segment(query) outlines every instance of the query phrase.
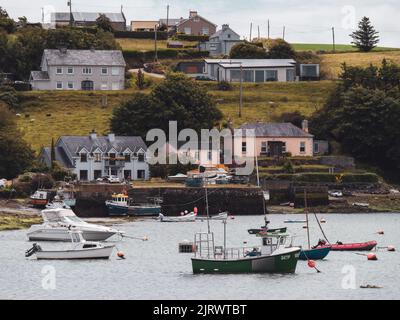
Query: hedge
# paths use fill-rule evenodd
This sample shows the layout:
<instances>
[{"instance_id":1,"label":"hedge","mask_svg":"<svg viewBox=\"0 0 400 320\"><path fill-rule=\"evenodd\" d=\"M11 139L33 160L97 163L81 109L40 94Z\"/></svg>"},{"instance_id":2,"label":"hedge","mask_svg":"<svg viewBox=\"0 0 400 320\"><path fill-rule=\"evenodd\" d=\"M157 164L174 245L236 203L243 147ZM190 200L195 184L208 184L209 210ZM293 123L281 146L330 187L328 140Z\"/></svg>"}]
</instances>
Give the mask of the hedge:
<instances>
[{"instance_id":1,"label":"hedge","mask_svg":"<svg viewBox=\"0 0 400 320\"><path fill-rule=\"evenodd\" d=\"M342 177L342 182L345 183L378 183L379 181L379 176L373 173L354 174L352 173L344 173Z\"/></svg>"},{"instance_id":2,"label":"hedge","mask_svg":"<svg viewBox=\"0 0 400 320\"><path fill-rule=\"evenodd\" d=\"M188 50L183 50L165 49L161 49L157 51L158 59L173 59L178 58L182 59L195 58L203 58L208 57L209 53L208 51ZM130 50L124 50L123 53L125 59L137 59L145 61L153 60L155 56L155 51L148 51L142 52L144 51Z\"/></svg>"},{"instance_id":3,"label":"hedge","mask_svg":"<svg viewBox=\"0 0 400 320\"><path fill-rule=\"evenodd\" d=\"M174 37L174 39L185 41L198 41L202 42L210 40L208 35L194 35L180 34L176 34Z\"/></svg>"},{"instance_id":4,"label":"hedge","mask_svg":"<svg viewBox=\"0 0 400 320\"><path fill-rule=\"evenodd\" d=\"M154 39L155 37L155 32L147 31L115 31L114 34L115 38L124 38L143 39ZM168 38L168 33L165 31L158 31L157 34L157 39L160 40L167 40Z\"/></svg>"}]
</instances>

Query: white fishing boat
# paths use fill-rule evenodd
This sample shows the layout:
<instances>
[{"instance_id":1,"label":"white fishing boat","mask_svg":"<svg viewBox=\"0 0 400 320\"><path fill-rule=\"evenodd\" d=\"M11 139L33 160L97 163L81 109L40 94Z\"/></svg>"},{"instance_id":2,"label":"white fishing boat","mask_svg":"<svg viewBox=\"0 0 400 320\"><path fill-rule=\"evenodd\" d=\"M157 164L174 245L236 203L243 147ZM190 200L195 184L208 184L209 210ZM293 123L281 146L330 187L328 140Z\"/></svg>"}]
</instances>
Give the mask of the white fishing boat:
<instances>
[{"instance_id":1,"label":"white fishing boat","mask_svg":"<svg viewBox=\"0 0 400 320\"><path fill-rule=\"evenodd\" d=\"M212 220L224 220L228 219L228 212L222 212L218 214L210 217L209 219ZM199 220L205 220L208 218L205 216L197 216L196 219Z\"/></svg>"},{"instance_id":2,"label":"white fishing boat","mask_svg":"<svg viewBox=\"0 0 400 320\"><path fill-rule=\"evenodd\" d=\"M32 248L26 251L25 256L28 257L35 254L37 259L50 259L54 260L77 259L109 259L110 256L115 246L114 244L103 244L99 242L91 242L84 239L81 231L70 231L69 233L71 244L68 248L63 249L59 250L43 250L40 246L35 243Z\"/></svg>"},{"instance_id":3,"label":"white fishing boat","mask_svg":"<svg viewBox=\"0 0 400 320\"><path fill-rule=\"evenodd\" d=\"M169 216L164 216L161 212L159 215L158 220L161 222L195 222L197 214L195 212L191 212L180 216L173 216L175 217Z\"/></svg>"},{"instance_id":4,"label":"white fishing boat","mask_svg":"<svg viewBox=\"0 0 400 320\"><path fill-rule=\"evenodd\" d=\"M54 208L50 209L42 210L41 214L44 222L39 225L32 225L28 231L27 236L30 241L70 241L69 231L81 231L84 238L88 241L103 241L116 234L122 235L123 232L109 227L88 223L77 217L71 209L65 208Z\"/></svg>"}]
</instances>

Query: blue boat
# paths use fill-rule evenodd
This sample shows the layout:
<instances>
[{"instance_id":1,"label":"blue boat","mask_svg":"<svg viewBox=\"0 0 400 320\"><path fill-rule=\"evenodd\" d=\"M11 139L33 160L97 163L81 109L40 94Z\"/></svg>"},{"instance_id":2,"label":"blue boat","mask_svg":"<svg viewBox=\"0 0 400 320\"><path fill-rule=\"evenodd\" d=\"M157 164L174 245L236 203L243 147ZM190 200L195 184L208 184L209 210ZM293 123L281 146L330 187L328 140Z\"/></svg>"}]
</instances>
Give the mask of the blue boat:
<instances>
[{"instance_id":1,"label":"blue boat","mask_svg":"<svg viewBox=\"0 0 400 320\"><path fill-rule=\"evenodd\" d=\"M126 194L112 194L112 200L106 200L105 204L108 210L108 214L111 216L124 216L128 215L135 216L158 216L161 212L161 206L156 204L130 204L131 200Z\"/></svg>"},{"instance_id":2,"label":"blue boat","mask_svg":"<svg viewBox=\"0 0 400 320\"><path fill-rule=\"evenodd\" d=\"M324 247L322 248L317 248L306 250L302 250L300 253L299 260L321 260L325 258L329 253L331 251L331 247Z\"/></svg>"}]
</instances>

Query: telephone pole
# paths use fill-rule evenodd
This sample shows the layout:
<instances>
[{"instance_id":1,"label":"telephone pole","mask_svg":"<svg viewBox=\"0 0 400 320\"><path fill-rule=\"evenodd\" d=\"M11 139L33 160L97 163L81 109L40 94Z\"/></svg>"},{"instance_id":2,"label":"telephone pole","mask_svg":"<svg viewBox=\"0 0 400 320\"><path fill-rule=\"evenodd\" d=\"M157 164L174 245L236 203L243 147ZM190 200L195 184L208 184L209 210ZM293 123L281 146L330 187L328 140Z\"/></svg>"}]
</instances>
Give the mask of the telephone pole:
<instances>
[{"instance_id":1,"label":"telephone pole","mask_svg":"<svg viewBox=\"0 0 400 320\"><path fill-rule=\"evenodd\" d=\"M154 40L155 50L155 62L159 61L158 60L157 44L157 23L155 26L155 32L154 30L155 36Z\"/></svg>"},{"instance_id":2,"label":"telephone pole","mask_svg":"<svg viewBox=\"0 0 400 320\"><path fill-rule=\"evenodd\" d=\"M252 23L250 23L250 35L249 40L251 43L252 37Z\"/></svg>"},{"instance_id":3,"label":"telephone pole","mask_svg":"<svg viewBox=\"0 0 400 320\"><path fill-rule=\"evenodd\" d=\"M268 18L268 39L270 39L270 21Z\"/></svg>"},{"instance_id":4,"label":"telephone pole","mask_svg":"<svg viewBox=\"0 0 400 320\"><path fill-rule=\"evenodd\" d=\"M68 4L70 11L69 9L70 13L70 26L72 27L73 22L72 13L72 0L70 0L67 2L67 6Z\"/></svg>"},{"instance_id":5,"label":"telephone pole","mask_svg":"<svg viewBox=\"0 0 400 320\"><path fill-rule=\"evenodd\" d=\"M260 28L258 24L258 41L260 38Z\"/></svg>"},{"instance_id":6,"label":"telephone pole","mask_svg":"<svg viewBox=\"0 0 400 320\"><path fill-rule=\"evenodd\" d=\"M336 28L332 27L332 31L333 43L333 52L337 51L336 50L335 37L335 29Z\"/></svg>"},{"instance_id":7,"label":"telephone pole","mask_svg":"<svg viewBox=\"0 0 400 320\"><path fill-rule=\"evenodd\" d=\"M239 110L239 118L243 117L242 116L243 98L243 70L242 63L240 63L240 93Z\"/></svg>"},{"instance_id":8,"label":"telephone pole","mask_svg":"<svg viewBox=\"0 0 400 320\"><path fill-rule=\"evenodd\" d=\"M168 33L169 19L169 7L170 7L168 3L167 8L167 17L166 21L167 27L167 31Z\"/></svg>"},{"instance_id":9,"label":"telephone pole","mask_svg":"<svg viewBox=\"0 0 400 320\"><path fill-rule=\"evenodd\" d=\"M285 40L285 35L286 29L284 25L283 28L283 38L281 39Z\"/></svg>"}]
</instances>

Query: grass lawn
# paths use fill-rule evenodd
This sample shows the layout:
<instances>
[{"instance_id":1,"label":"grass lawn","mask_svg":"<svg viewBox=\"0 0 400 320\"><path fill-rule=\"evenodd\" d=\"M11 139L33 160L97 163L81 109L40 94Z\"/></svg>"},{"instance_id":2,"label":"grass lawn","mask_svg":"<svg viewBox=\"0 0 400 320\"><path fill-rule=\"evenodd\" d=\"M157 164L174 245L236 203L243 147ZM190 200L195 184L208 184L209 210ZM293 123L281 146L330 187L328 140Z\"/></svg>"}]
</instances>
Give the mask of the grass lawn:
<instances>
[{"instance_id":1,"label":"grass lawn","mask_svg":"<svg viewBox=\"0 0 400 320\"><path fill-rule=\"evenodd\" d=\"M295 49L295 50L302 51L333 51L333 45L331 44L309 44L299 43L296 43L292 44ZM356 52L359 50L350 44L336 44L336 51L339 52ZM400 49L383 47L378 47L373 50L374 52L379 51L385 51L400 50Z\"/></svg>"},{"instance_id":2,"label":"grass lawn","mask_svg":"<svg viewBox=\"0 0 400 320\"><path fill-rule=\"evenodd\" d=\"M21 115L17 121L25 139L30 143L34 150L39 151L42 146L50 146L52 138L56 139L61 135L87 135L93 128L100 134L108 133L109 123L113 108L131 97L135 90L129 89L124 91L95 92L69 91L35 91L23 93L23 99ZM274 116L283 112L299 110L305 115L309 115L323 104L328 94L334 88L334 81L323 81L319 82L287 83L244 84L243 97L244 104L241 118L238 117L239 95L239 86L234 84L234 91L209 91L217 100L218 106L224 114L224 120L231 118L235 126L252 121L269 121ZM106 106L102 106L102 98L107 95L108 102ZM206 86L215 87L215 83L210 84L202 83Z\"/></svg>"},{"instance_id":3,"label":"grass lawn","mask_svg":"<svg viewBox=\"0 0 400 320\"><path fill-rule=\"evenodd\" d=\"M155 48L153 39L134 39L120 38L115 40L119 43L123 50L147 51L151 51ZM158 40L157 43L157 48L160 49L167 49L167 40ZM192 46L197 45L197 42L181 41L180 42L185 46Z\"/></svg>"},{"instance_id":4,"label":"grass lawn","mask_svg":"<svg viewBox=\"0 0 400 320\"><path fill-rule=\"evenodd\" d=\"M398 50L396 51L375 51L367 53L362 53L356 52L348 53L326 54L321 55L322 62L321 65L321 70L324 74L327 79L336 79L341 71L341 67L342 63L346 62L350 66L358 66L365 67L371 64L380 65L383 59L399 64L400 64L400 51Z\"/></svg>"}]
</instances>

